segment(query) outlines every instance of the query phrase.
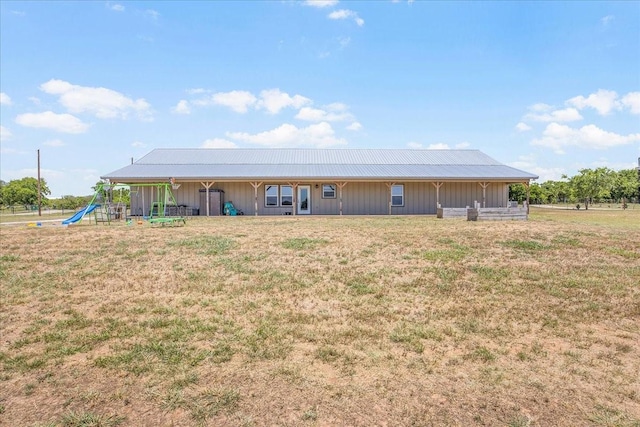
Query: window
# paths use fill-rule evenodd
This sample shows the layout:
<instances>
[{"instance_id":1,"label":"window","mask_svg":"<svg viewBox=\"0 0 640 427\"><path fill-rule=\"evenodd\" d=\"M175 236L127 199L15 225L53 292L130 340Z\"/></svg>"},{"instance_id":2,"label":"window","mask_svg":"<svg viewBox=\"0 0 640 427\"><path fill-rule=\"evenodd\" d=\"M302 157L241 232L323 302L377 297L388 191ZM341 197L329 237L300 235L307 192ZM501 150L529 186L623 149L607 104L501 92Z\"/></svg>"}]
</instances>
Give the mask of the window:
<instances>
[{"instance_id":1,"label":"window","mask_svg":"<svg viewBox=\"0 0 640 427\"><path fill-rule=\"evenodd\" d=\"M322 198L329 199L336 198L336 185L334 184L323 184L322 187Z\"/></svg>"},{"instance_id":2,"label":"window","mask_svg":"<svg viewBox=\"0 0 640 427\"><path fill-rule=\"evenodd\" d=\"M265 206L278 206L278 186L276 185L266 185L265 188Z\"/></svg>"},{"instance_id":3,"label":"window","mask_svg":"<svg viewBox=\"0 0 640 427\"><path fill-rule=\"evenodd\" d=\"M292 186L288 185L265 185L265 207L289 206L293 206L293 190Z\"/></svg>"},{"instance_id":4,"label":"window","mask_svg":"<svg viewBox=\"0 0 640 427\"><path fill-rule=\"evenodd\" d=\"M391 188L391 202L392 206L404 206L404 186L402 185L392 185Z\"/></svg>"},{"instance_id":5,"label":"window","mask_svg":"<svg viewBox=\"0 0 640 427\"><path fill-rule=\"evenodd\" d=\"M280 187L281 189L281 206L292 206L293 202L293 190L292 186L284 185Z\"/></svg>"}]
</instances>

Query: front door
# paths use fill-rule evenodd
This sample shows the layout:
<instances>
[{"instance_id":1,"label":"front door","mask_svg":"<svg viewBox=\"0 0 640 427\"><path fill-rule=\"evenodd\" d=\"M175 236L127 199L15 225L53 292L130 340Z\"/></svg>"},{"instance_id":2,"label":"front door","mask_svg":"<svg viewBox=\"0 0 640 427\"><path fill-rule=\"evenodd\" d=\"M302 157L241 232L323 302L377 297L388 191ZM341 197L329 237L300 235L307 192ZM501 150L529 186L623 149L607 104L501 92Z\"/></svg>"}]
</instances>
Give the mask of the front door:
<instances>
[{"instance_id":1,"label":"front door","mask_svg":"<svg viewBox=\"0 0 640 427\"><path fill-rule=\"evenodd\" d=\"M310 198L310 186L306 185L301 185L297 187L297 214L310 214L311 203Z\"/></svg>"}]
</instances>

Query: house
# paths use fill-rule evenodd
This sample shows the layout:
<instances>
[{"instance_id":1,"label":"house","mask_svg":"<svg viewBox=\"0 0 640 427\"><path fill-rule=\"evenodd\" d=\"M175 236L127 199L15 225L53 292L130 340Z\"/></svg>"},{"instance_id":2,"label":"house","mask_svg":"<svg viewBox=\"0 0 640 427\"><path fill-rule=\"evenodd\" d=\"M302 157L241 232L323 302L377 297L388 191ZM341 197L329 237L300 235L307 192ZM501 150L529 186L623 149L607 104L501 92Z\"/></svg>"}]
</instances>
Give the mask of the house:
<instances>
[{"instance_id":1,"label":"house","mask_svg":"<svg viewBox=\"0 0 640 427\"><path fill-rule=\"evenodd\" d=\"M512 183L528 184L538 176L505 165L477 150L354 149L155 149L134 163L100 177L115 183L125 183L132 186L131 211L133 215L147 212L157 196L152 187L135 187L135 183L173 182L176 203L201 215L220 215L222 201L230 201L246 215L373 215L396 214L435 214L437 207L466 207L478 202L487 207L504 207L508 205L508 186Z\"/></svg>"}]
</instances>

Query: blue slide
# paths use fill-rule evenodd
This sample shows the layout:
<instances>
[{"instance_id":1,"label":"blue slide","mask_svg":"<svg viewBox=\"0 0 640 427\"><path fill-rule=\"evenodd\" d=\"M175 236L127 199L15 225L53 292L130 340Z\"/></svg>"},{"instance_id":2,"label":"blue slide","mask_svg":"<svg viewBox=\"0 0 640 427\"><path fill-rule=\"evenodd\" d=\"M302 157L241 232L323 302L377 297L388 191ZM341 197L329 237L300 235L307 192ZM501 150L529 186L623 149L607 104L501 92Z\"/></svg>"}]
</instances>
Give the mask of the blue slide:
<instances>
[{"instance_id":1,"label":"blue slide","mask_svg":"<svg viewBox=\"0 0 640 427\"><path fill-rule=\"evenodd\" d=\"M98 205L90 204L76 213L71 217L61 222L64 225L75 223L81 220L85 215L90 213L94 211L96 207L100 206Z\"/></svg>"}]
</instances>

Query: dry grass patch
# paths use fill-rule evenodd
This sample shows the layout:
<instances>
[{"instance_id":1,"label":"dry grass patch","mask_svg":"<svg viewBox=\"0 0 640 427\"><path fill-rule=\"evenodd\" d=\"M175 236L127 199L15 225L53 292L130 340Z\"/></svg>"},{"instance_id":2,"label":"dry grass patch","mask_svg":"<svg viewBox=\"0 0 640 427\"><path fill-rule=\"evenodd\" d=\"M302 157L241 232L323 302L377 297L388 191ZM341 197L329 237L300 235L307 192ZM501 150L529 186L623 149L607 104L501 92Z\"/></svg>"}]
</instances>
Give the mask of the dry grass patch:
<instances>
[{"instance_id":1,"label":"dry grass patch","mask_svg":"<svg viewBox=\"0 0 640 427\"><path fill-rule=\"evenodd\" d=\"M432 217L229 218L193 219L181 228L154 228L145 226L3 227L0 272L2 297L0 359L0 424L29 426L132 425L373 425L638 426L640 415L640 212L533 211L531 221L490 223L436 220Z\"/></svg>"}]
</instances>

